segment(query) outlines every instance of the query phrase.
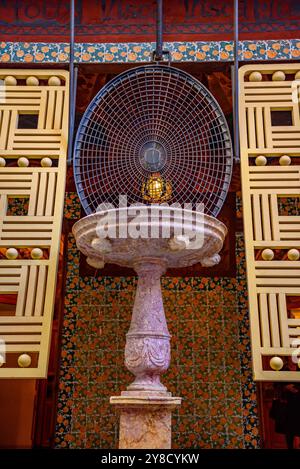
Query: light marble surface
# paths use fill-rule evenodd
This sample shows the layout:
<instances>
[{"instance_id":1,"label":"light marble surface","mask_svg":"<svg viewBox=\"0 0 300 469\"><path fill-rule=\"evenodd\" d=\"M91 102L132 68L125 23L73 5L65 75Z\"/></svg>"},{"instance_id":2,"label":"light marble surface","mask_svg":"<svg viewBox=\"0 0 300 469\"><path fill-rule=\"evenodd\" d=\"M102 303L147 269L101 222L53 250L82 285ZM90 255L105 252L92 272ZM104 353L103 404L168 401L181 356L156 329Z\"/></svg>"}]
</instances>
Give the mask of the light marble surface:
<instances>
[{"instance_id":1,"label":"light marble surface","mask_svg":"<svg viewBox=\"0 0 300 469\"><path fill-rule=\"evenodd\" d=\"M220 261L219 253L223 245L227 230L224 224L213 217L186 210L174 211L171 218L166 216L168 208L161 208L161 214L152 220L149 233L155 228L156 238L114 237L102 239L99 235L99 228L103 215L96 213L88 216L75 223L73 230L78 248L88 257L88 262L95 267L101 268L106 262L134 268L138 275L138 282L130 327L126 336L125 357L125 366L136 376L134 380L121 395L111 397L110 403L121 409L119 448L171 448L171 410L182 403L180 397L172 397L160 380L160 376L168 369L170 362L170 336L165 318L160 279L167 268L184 267L200 262L205 266L212 266ZM107 229L116 228L115 233L124 232L124 211L120 209L113 209L115 213L111 213L114 226L107 226ZM191 244L187 237L178 236L178 227L185 221L185 227L197 234L198 243ZM169 237L162 236L167 231Z\"/></svg>"}]
</instances>

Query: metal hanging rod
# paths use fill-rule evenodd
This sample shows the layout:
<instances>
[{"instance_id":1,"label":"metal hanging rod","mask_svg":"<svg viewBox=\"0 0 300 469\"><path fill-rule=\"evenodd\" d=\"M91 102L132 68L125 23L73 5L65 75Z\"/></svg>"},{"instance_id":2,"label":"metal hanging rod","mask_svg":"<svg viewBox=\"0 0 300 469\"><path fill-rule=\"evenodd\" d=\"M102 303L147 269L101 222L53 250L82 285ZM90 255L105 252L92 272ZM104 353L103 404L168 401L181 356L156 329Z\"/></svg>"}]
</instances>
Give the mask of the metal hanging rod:
<instances>
[{"instance_id":1,"label":"metal hanging rod","mask_svg":"<svg viewBox=\"0 0 300 469\"><path fill-rule=\"evenodd\" d=\"M163 1L161 0L157 0L157 8L156 29L156 51L155 49L156 60L160 60L162 59L163 51L162 53L163 45Z\"/></svg>"},{"instance_id":2,"label":"metal hanging rod","mask_svg":"<svg viewBox=\"0 0 300 469\"><path fill-rule=\"evenodd\" d=\"M75 31L75 0L70 0L70 40L69 79L69 132L68 145L67 164L70 165L72 164L73 142L74 138L73 138L75 118L76 97L77 83L78 67L74 65L74 53Z\"/></svg>"},{"instance_id":3,"label":"metal hanging rod","mask_svg":"<svg viewBox=\"0 0 300 469\"><path fill-rule=\"evenodd\" d=\"M163 59L164 55L168 56L169 61L170 63L170 52L166 50L163 50L163 0L157 0L156 17L156 48L154 52L153 53L153 60L157 62L164 60Z\"/></svg>"},{"instance_id":4,"label":"metal hanging rod","mask_svg":"<svg viewBox=\"0 0 300 469\"><path fill-rule=\"evenodd\" d=\"M233 79L233 119L234 139L234 143L235 159L238 163L240 159L240 152L239 129L239 57L238 53L239 45L239 0L234 0L234 56Z\"/></svg>"}]
</instances>

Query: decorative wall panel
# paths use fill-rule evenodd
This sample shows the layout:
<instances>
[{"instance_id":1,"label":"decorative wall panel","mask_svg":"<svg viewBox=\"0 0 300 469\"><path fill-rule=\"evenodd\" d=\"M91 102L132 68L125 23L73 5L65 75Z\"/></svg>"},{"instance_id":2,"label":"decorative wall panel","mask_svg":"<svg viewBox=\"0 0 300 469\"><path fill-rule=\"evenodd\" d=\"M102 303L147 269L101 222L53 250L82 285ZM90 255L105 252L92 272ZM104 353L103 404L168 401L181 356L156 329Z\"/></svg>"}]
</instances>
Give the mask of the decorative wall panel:
<instances>
[{"instance_id":1,"label":"decorative wall panel","mask_svg":"<svg viewBox=\"0 0 300 469\"><path fill-rule=\"evenodd\" d=\"M2 349L3 363L0 369L0 378L39 378L46 377L51 334L51 322L53 310L65 186L67 138L68 134L68 72L43 70L12 70L0 70L0 229L0 337Z\"/></svg>"},{"instance_id":2,"label":"decorative wall panel","mask_svg":"<svg viewBox=\"0 0 300 469\"><path fill-rule=\"evenodd\" d=\"M247 65L240 68L240 121L242 188L249 300L254 376L255 380L286 381L300 381L300 375L298 365L300 358L300 322L299 318L300 306L300 217L294 213L299 206L300 186L300 123L299 110L300 64Z\"/></svg>"}]
</instances>

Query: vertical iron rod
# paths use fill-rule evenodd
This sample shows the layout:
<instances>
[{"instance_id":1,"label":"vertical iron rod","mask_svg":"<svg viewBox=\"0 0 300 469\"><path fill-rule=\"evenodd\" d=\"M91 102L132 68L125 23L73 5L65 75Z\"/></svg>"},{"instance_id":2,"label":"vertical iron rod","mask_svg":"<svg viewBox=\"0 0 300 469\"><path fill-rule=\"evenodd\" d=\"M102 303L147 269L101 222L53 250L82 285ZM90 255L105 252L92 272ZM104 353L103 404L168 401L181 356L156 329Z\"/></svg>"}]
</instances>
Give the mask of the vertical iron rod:
<instances>
[{"instance_id":1,"label":"vertical iron rod","mask_svg":"<svg viewBox=\"0 0 300 469\"><path fill-rule=\"evenodd\" d=\"M157 0L157 7L156 28L156 46L155 57L158 61L162 59L163 51L163 0Z\"/></svg>"},{"instance_id":2,"label":"vertical iron rod","mask_svg":"<svg viewBox=\"0 0 300 469\"><path fill-rule=\"evenodd\" d=\"M75 32L74 34L75 26L75 0L70 0L70 44L69 67L69 128L68 145L68 149L67 164L70 165L72 164L73 138L74 127L75 113L75 105L76 95L74 65L74 48ZM77 75L77 68L76 70L76 77Z\"/></svg>"},{"instance_id":3,"label":"vertical iron rod","mask_svg":"<svg viewBox=\"0 0 300 469\"><path fill-rule=\"evenodd\" d=\"M239 57L238 53L239 45L239 4L238 0L234 0L234 77L233 81L234 91L233 95L234 99L233 106L234 106L233 111L234 140L235 160L238 161L240 160L239 135L239 77L238 73L239 69Z\"/></svg>"}]
</instances>

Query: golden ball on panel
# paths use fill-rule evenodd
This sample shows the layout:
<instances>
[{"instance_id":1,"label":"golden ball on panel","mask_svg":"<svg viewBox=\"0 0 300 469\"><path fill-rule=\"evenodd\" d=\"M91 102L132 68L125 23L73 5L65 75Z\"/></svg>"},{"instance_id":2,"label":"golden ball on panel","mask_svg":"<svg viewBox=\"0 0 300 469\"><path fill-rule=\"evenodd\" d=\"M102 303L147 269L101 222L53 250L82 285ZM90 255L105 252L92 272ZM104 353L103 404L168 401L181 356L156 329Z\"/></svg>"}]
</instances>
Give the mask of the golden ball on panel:
<instances>
[{"instance_id":1,"label":"golden ball on panel","mask_svg":"<svg viewBox=\"0 0 300 469\"><path fill-rule=\"evenodd\" d=\"M265 156L261 155L257 156L255 160L255 164L258 166L265 166L267 163L267 158Z\"/></svg>"},{"instance_id":2,"label":"golden ball on panel","mask_svg":"<svg viewBox=\"0 0 300 469\"><path fill-rule=\"evenodd\" d=\"M53 76L48 79L48 85L51 86L59 86L61 85L61 81L59 77L55 76Z\"/></svg>"},{"instance_id":3,"label":"golden ball on panel","mask_svg":"<svg viewBox=\"0 0 300 469\"><path fill-rule=\"evenodd\" d=\"M16 86L17 84L17 79L13 76L12 76L9 75L4 78L4 84L7 86Z\"/></svg>"},{"instance_id":4,"label":"golden ball on panel","mask_svg":"<svg viewBox=\"0 0 300 469\"><path fill-rule=\"evenodd\" d=\"M6 165L6 160L2 157L0 157L0 167L5 167Z\"/></svg>"},{"instance_id":5,"label":"golden ball on panel","mask_svg":"<svg viewBox=\"0 0 300 469\"><path fill-rule=\"evenodd\" d=\"M300 368L300 360L299 358L298 364L298 368Z\"/></svg>"},{"instance_id":6,"label":"golden ball on panel","mask_svg":"<svg viewBox=\"0 0 300 469\"><path fill-rule=\"evenodd\" d=\"M8 248L6 251L6 258L9 260L13 260L17 258L18 256L18 250L15 248Z\"/></svg>"},{"instance_id":7,"label":"golden ball on panel","mask_svg":"<svg viewBox=\"0 0 300 469\"><path fill-rule=\"evenodd\" d=\"M44 167L51 167L52 165L52 160L50 158L46 157L44 158L42 158L41 161L41 166Z\"/></svg>"},{"instance_id":8,"label":"golden ball on panel","mask_svg":"<svg viewBox=\"0 0 300 469\"><path fill-rule=\"evenodd\" d=\"M249 77L249 81L252 82L257 82L262 81L262 74L260 72L256 71L255 71L251 73L250 73Z\"/></svg>"},{"instance_id":9,"label":"golden ball on panel","mask_svg":"<svg viewBox=\"0 0 300 469\"><path fill-rule=\"evenodd\" d=\"M30 366L31 364L31 357L27 354L23 353L25 354L21 354L18 358L18 363L19 367L25 368Z\"/></svg>"},{"instance_id":10,"label":"golden ball on panel","mask_svg":"<svg viewBox=\"0 0 300 469\"><path fill-rule=\"evenodd\" d=\"M43 250L39 248L33 248L31 251L31 258L35 260L41 259L43 256Z\"/></svg>"},{"instance_id":11,"label":"golden ball on panel","mask_svg":"<svg viewBox=\"0 0 300 469\"><path fill-rule=\"evenodd\" d=\"M274 251L271 249L267 248L262 251L262 256L263 260L268 261L269 261L273 260L274 256Z\"/></svg>"},{"instance_id":12,"label":"golden ball on panel","mask_svg":"<svg viewBox=\"0 0 300 469\"><path fill-rule=\"evenodd\" d=\"M282 155L279 159L279 164L282 166L287 166L291 164L291 158L287 155Z\"/></svg>"},{"instance_id":13,"label":"golden ball on panel","mask_svg":"<svg viewBox=\"0 0 300 469\"><path fill-rule=\"evenodd\" d=\"M275 356L270 359L270 366L273 370L278 371L282 369L284 364L282 359L280 357L276 356Z\"/></svg>"},{"instance_id":14,"label":"golden ball on panel","mask_svg":"<svg viewBox=\"0 0 300 469\"><path fill-rule=\"evenodd\" d=\"M297 71L294 78L296 79L294 80L300 80L300 71Z\"/></svg>"},{"instance_id":15,"label":"golden ball on panel","mask_svg":"<svg viewBox=\"0 0 300 469\"><path fill-rule=\"evenodd\" d=\"M30 77L27 77L26 81L26 85L29 86L38 86L39 84L39 79L37 77L33 76L28 76Z\"/></svg>"},{"instance_id":16,"label":"golden ball on panel","mask_svg":"<svg viewBox=\"0 0 300 469\"><path fill-rule=\"evenodd\" d=\"M28 167L29 165L29 161L28 159L24 157L20 157L18 160L18 166L21 167Z\"/></svg>"},{"instance_id":17,"label":"golden ball on panel","mask_svg":"<svg viewBox=\"0 0 300 469\"><path fill-rule=\"evenodd\" d=\"M292 248L294 249L290 249L287 254L288 255L288 259L292 261L296 261L299 260L300 256L300 253L298 249Z\"/></svg>"},{"instance_id":18,"label":"golden ball on panel","mask_svg":"<svg viewBox=\"0 0 300 469\"><path fill-rule=\"evenodd\" d=\"M272 78L273 81L284 81L286 77L284 72L282 71L277 71L273 73Z\"/></svg>"}]
</instances>

